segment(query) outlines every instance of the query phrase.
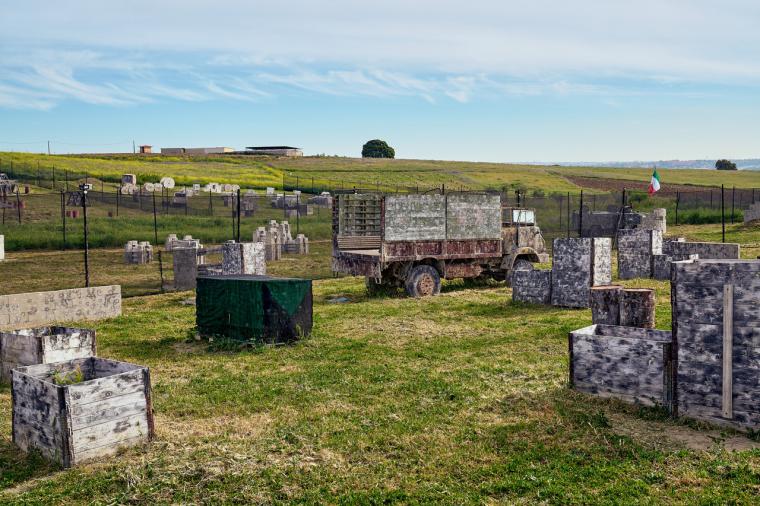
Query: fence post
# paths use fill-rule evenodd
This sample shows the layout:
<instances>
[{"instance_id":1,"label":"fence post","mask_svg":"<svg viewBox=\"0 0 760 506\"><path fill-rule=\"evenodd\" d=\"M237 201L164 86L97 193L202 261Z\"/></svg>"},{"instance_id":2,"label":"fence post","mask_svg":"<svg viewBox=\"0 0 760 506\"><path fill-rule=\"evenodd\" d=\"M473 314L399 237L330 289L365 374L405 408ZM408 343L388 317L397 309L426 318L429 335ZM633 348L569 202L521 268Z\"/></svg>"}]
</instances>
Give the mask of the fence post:
<instances>
[{"instance_id":1,"label":"fence post","mask_svg":"<svg viewBox=\"0 0 760 506\"><path fill-rule=\"evenodd\" d=\"M722 242L725 243L725 208L724 185L721 185L721 213L722 235Z\"/></svg>"},{"instance_id":2,"label":"fence post","mask_svg":"<svg viewBox=\"0 0 760 506\"><path fill-rule=\"evenodd\" d=\"M583 213L583 191L582 189L580 193L579 214L579 222L578 231L579 237L582 237Z\"/></svg>"},{"instance_id":3,"label":"fence post","mask_svg":"<svg viewBox=\"0 0 760 506\"><path fill-rule=\"evenodd\" d=\"M56 180L55 167L53 164L52 169L52 178L53 184L52 182L53 188L54 189L56 189Z\"/></svg>"},{"instance_id":4,"label":"fence post","mask_svg":"<svg viewBox=\"0 0 760 506\"><path fill-rule=\"evenodd\" d=\"M62 250L67 250L66 232L66 212L65 207L66 203L65 198L65 192L62 190L60 193L61 212L62 222L62 233L63 243Z\"/></svg>"},{"instance_id":5,"label":"fence post","mask_svg":"<svg viewBox=\"0 0 760 506\"><path fill-rule=\"evenodd\" d=\"M155 192L152 192L152 197L154 225L154 237L155 245L158 246L157 225L157 218L156 205Z\"/></svg>"},{"instance_id":6,"label":"fence post","mask_svg":"<svg viewBox=\"0 0 760 506\"><path fill-rule=\"evenodd\" d=\"M237 206L236 210L237 218L237 230L236 239L238 243L240 242L241 226L241 190L239 187L237 190Z\"/></svg>"},{"instance_id":7,"label":"fence post","mask_svg":"<svg viewBox=\"0 0 760 506\"><path fill-rule=\"evenodd\" d=\"M120 200L120 188L118 187L117 186L115 190L116 192L116 214L117 218L119 216Z\"/></svg>"},{"instance_id":8,"label":"fence post","mask_svg":"<svg viewBox=\"0 0 760 506\"><path fill-rule=\"evenodd\" d=\"M88 228L87 211L87 190L83 189L82 192L83 219L84 235L84 256L85 278L85 287L90 287L89 260Z\"/></svg>"},{"instance_id":9,"label":"fence post","mask_svg":"<svg viewBox=\"0 0 760 506\"><path fill-rule=\"evenodd\" d=\"M209 188L209 215L212 216L213 216L213 208L212 193Z\"/></svg>"},{"instance_id":10,"label":"fence post","mask_svg":"<svg viewBox=\"0 0 760 506\"><path fill-rule=\"evenodd\" d=\"M570 209L571 205L570 200L570 192L567 192L567 209L566 218L567 238L571 237L570 236Z\"/></svg>"},{"instance_id":11,"label":"fence post","mask_svg":"<svg viewBox=\"0 0 760 506\"><path fill-rule=\"evenodd\" d=\"M735 199L736 189L734 185L732 188L732 193L731 214L731 224L734 224L735 202Z\"/></svg>"},{"instance_id":12,"label":"fence post","mask_svg":"<svg viewBox=\"0 0 760 506\"><path fill-rule=\"evenodd\" d=\"M16 191L17 211L18 223L21 224L21 209L20 202L19 189L17 185Z\"/></svg>"},{"instance_id":13,"label":"fence post","mask_svg":"<svg viewBox=\"0 0 760 506\"><path fill-rule=\"evenodd\" d=\"M158 254L159 271L160 277L160 293L164 293L164 277L163 272L162 253L159 249Z\"/></svg>"},{"instance_id":14,"label":"fence post","mask_svg":"<svg viewBox=\"0 0 760 506\"><path fill-rule=\"evenodd\" d=\"M679 212L680 196L680 192L677 191L676 195L675 210L675 224L678 225L679 223Z\"/></svg>"}]
</instances>

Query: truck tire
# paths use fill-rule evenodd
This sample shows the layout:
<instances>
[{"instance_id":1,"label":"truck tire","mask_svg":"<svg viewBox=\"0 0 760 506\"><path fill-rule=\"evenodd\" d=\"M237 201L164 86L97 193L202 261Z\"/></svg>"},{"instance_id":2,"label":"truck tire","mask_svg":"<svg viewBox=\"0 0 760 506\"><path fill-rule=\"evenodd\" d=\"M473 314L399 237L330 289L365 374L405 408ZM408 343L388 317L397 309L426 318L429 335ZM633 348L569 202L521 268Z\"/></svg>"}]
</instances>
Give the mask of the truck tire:
<instances>
[{"instance_id":1,"label":"truck tire","mask_svg":"<svg viewBox=\"0 0 760 506\"><path fill-rule=\"evenodd\" d=\"M441 285L441 281L439 273L434 267L427 265L418 265L411 269L406 279L405 285L405 289L408 295L415 298L440 294Z\"/></svg>"}]
</instances>

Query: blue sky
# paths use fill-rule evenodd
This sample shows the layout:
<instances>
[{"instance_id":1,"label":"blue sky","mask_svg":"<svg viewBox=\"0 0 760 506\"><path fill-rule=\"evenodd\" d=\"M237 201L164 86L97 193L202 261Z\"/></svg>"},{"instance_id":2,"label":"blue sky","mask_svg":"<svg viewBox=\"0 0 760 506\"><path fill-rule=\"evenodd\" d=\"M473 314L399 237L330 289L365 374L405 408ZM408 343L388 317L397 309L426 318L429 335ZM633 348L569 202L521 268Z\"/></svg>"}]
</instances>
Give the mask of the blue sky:
<instances>
[{"instance_id":1,"label":"blue sky","mask_svg":"<svg viewBox=\"0 0 760 506\"><path fill-rule=\"evenodd\" d=\"M0 150L42 151L51 139L53 152L131 151L132 140L156 146L228 146L239 148L253 144L285 144L301 146L306 152L358 156L363 141L382 137L397 149L397 157L489 161L583 161L758 157L760 133L760 1L581 0L572 2L524 1L281 1L81 1L53 2L0 0Z\"/></svg>"}]
</instances>

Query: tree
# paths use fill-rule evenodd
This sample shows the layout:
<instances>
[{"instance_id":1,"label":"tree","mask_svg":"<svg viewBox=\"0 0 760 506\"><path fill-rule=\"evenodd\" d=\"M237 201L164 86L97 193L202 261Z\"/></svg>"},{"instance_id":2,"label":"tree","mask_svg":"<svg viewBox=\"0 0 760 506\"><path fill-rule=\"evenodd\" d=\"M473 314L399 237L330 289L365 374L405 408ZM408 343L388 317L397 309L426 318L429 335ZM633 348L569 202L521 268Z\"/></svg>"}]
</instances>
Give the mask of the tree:
<instances>
[{"instance_id":1,"label":"tree","mask_svg":"<svg viewBox=\"0 0 760 506\"><path fill-rule=\"evenodd\" d=\"M362 152L362 158L395 158L395 150L382 140L376 139L367 142L363 145Z\"/></svg>"},{"instance_id":2,"label":"tree","mask_svg":"<svg viewBox=\"0 0 760 506\"><path fill-rule=\"evenodd\" d=\"M716 161L715 166L716 170L737 170L737 168L736 164L726 159L721 159Z\"/></svg>"}]
</instances>

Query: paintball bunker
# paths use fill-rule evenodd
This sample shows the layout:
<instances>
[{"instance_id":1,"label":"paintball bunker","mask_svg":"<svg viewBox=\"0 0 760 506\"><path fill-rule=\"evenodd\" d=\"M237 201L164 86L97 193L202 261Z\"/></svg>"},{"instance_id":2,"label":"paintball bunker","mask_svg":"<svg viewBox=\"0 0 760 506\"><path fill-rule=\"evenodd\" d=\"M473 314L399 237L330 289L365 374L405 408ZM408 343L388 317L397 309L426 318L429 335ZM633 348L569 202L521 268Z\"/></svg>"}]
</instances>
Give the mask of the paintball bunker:
<instances>
[{"instance_id":1,"label":"paintball bunker","mask_svg":"<svg viewBox=\"0 0 760 506\"><path fill-rule=\"evenodd\" d=\"M570 383L578 390L635 403L663 406L672 416L681 416L741 430L760 430L760 383L757 370L760 359L760 260L700 259L673 262L671 284L672 332L617 326L595 325L569 333Z\"/></svg>"},{"instance_id":2,"label":"paintball bunker","mask_svg":"<svg viewBox=\"0 0 760 506\"><path fill-rule=\"evenodd\" d=\"M313 300L311 280L250 276L218 276L198 277L197 282L196 309L196 320L199 333L204 336L223 336L238 340L252 340L270 344L288 343L310 334L312 327Z\"/></svg>"}]
</instances>

